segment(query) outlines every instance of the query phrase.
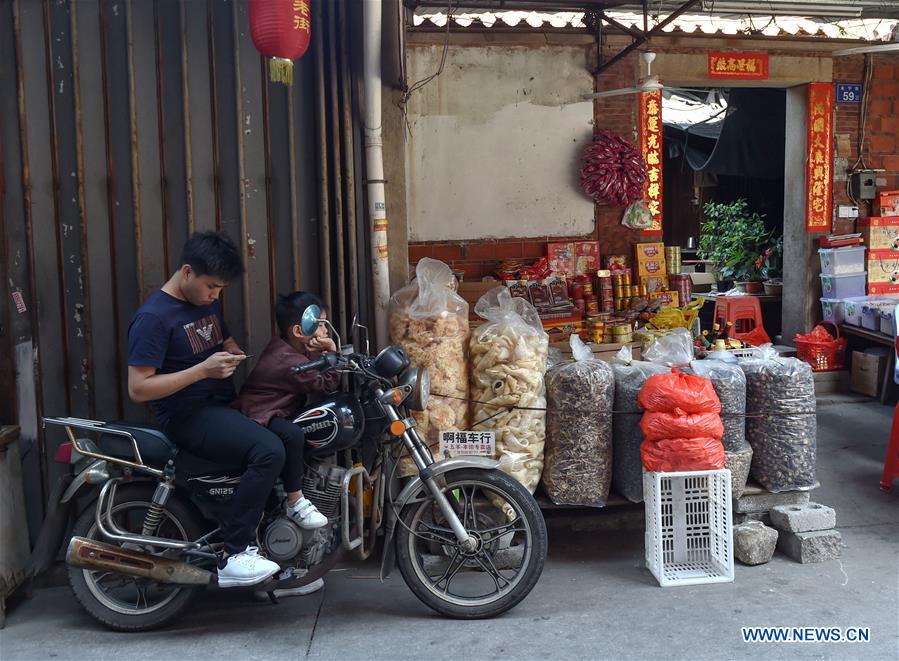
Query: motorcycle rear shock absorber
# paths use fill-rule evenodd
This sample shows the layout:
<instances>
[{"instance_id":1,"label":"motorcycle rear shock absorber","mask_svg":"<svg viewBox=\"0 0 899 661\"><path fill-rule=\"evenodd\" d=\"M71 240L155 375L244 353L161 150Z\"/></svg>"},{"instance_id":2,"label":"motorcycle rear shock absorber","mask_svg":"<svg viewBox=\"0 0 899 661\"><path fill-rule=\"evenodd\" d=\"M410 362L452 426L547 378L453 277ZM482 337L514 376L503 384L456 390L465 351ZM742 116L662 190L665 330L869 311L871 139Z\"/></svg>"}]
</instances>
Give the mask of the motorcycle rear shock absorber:
<instances>
[{"instance_id":1,"label":"motorcycle rear shock absorber","mask_svg":"<svg viewBox=\"0 0 899 661\"><path fill-rule=\"evenodd\" d=\"M165 468L163 480L157 486L153 496L151 504L144 518L142 529L142 535L147 536L156 536L159 527L165 515L165 507L171 494L174 489L174 466L170 460Z\"/></svg>"}]
</instances>

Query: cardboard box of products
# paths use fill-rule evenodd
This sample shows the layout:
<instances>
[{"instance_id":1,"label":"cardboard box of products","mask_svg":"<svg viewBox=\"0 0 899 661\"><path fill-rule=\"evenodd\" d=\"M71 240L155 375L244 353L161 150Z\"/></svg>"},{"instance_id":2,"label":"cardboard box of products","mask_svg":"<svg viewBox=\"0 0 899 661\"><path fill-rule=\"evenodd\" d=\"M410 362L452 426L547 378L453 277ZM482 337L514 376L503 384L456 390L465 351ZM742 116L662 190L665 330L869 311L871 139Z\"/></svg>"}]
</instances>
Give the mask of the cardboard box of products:
<instances>
[{"instance_id":1,"label":"cardboard box of products","mask_svg":"<svg viewBox=\"0 0 899 661\"><path fill-rule=\"evenodd\" d=\"M877 281L873 282L868 282L867 287L867 291L868 295L872 295L899 294L899 283L895 283L891 281Z\"/></svg>"},{"instance_id":2,"label":"cardboard box of products","mask_svg":"<svg viewBox=\"0 0 899 661\"><path fill-rule=\"evenodd\" d=\"M547 257L551 271L560 274L572 274L574 266L574 242L552 242L547 244Z\"/></svg>"},{"instance_id":3,"label":"cardboard box of products","mask_svg":"<svg viewBox=\"0 0 899 661\"><path fill-rule=\"evenodd\" d=\"M563 340L567 341L571 334L580 334L583 329L583 321L581 317L577 316L572 316L568 317L555 319L542 319L542 326L549 336L551 342Z\"/></svg>"},{"instance_id":4,"label":"cardboard box of products","mask_svg":"<svg viewBox=\"0 0 899 661\"><path fill-rule=\"evenodd\" d=\"M650 300L661 300L663 305L667 307L679 307L680 302L679 299L679 292L675 291L658 291L649 295Z\"/></svg>"},{"instance_id":5,"label":"cardboard box of products","mask_svg":"<svg viewBox=\"0 0 899 661\"><path fill-rule=\"evenodd\" d=\"M608 362L626 345L621 343L607 343L601 344L585 341L585 344L590 348L594 355L594 358ZM562 341L551 336L551 341L550 346L559 349L566 358L572 359L572 349L571 351L569 340ZM638 342L627 343L631 348L633 360L641 360L641 344Z\"/></svg>"},{"instance_id":6,"label":"cardboard box of products","mask_svg":"<svg viewBox=\"0 0 899 661\"><path fill-rule=\"evenodd\" d=\"M858 219L858 230L861 234L869 250L899 250L899 216L889 217L872 217Z\"/></svg>"},{"instance_id":7,"label":"cardboard box of products","mask_svg":"<svg viewBox=\"0 0 899 661\"><path fill-rule=\"evenodd\" d=\"M660 276L646 276L640 277L638 283L645 286L648 294L650 295L660 291L668 290L669 284L668 275L662 275Z\"/></svg>"},{"instance_id":8,"label":"cardboard box of products","mask_svg":"<svg viewBox=\"0 0 899 661\"><path fill-rule=\"evenodd\" d=\"M850 382L850 389L855 392L872 397L878 397L887 362L887 355L875 354L855 351L852 355L852 364Z\"/></svg>"},{"instance_id":9,"label":"cardboard box of products","mask_svg":"<svg viewBox=\"0 0 899 661\"><path fill-rule=\"evenodd\" d=\"M639 277L666 275L666 263L664 247L664 243L660 242L654 243L639 243L634 246L635 254L636 275Z\"/></svg>"},{"instance_id":10,"label":"cardboard box of products","mask_svg":"<svg viewBox=\"0 0 899 661\"><path fill-rule=\"evenodd\" d=\"M600 245L598 241L579 241L574 243L574 273L577 275L595 275L595 272L600 269Z\"/></svg>"},{"instance_id":11,"label":"cardboard box of products","mask_svg":"<svg viewBox=\"0 0 899 661\"><path fill-rule=\"evenodd\" d=\"M878 214L882 217L899 217L899 190L894 190L890 191L882 191L879 195L877 201Z\"/></svg>"},{"instance_id":12,"label":"cardboard box of products","mask_svg":"<svg viewBox=\"0 0 899 661\"><path fill-rule=\"evenodd\" d=\"M899 250L886 250L878 249L867 251L867 263L868 281L872 282L891 283L899 283Z\"/></svg>"},{"instance_id":13,"label":"cardboard box of products","mask_svg":"<svg viewBox=\"0 0 899 661\"><path fill-rule=\"evenodd\" d=\"M480 281L464 282L460 284L457 293L469 303L469 314L470 318L475 318L474 307L477 302L485 293L498 286L502 285L501 281L495 280L487 282Z\"/></svg>"}]
</instances>

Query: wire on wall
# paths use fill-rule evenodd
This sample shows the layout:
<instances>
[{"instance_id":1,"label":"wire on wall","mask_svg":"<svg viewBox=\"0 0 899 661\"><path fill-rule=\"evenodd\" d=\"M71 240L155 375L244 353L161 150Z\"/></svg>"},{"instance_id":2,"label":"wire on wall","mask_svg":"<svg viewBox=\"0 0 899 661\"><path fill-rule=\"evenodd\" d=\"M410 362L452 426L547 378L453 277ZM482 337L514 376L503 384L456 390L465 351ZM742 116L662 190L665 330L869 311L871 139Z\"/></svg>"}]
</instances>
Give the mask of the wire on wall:
<instances>
[{"instance_id":1,"label":"wire on wall","mask_svg":"<svg viewBox=\"0 0 899 661\"><path fill-rule=\"evenodd\" d=\"M405 72L403 81L404 87L403 95L401 103L403 115L407 133L410 137L412 132L408 117L408 101L416 91L419 91L442 74L445 64L448 52L450 30L453 17L453 10L458 4L458 0L455 0L447 3L447 15L445 28L443 49L439 65L436 71L432 74L410 85L406 85Z\"/></svg>"}]
</instances>

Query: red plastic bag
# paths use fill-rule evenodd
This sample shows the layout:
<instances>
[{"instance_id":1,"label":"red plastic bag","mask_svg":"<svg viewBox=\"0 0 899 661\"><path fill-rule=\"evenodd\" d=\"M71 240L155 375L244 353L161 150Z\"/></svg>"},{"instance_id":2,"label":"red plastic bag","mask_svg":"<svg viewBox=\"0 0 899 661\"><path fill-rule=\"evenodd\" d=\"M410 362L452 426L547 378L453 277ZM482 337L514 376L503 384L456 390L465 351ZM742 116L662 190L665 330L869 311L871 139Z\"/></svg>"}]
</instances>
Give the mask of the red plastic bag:
<instances>
[{"instance_id":1,"label":"red plastic bag","mask_svg":"<svg viewBox=\"0 0 899 661\"><path fill-rule=\"evenodd\" d=\"M668 413L679 415L694 413L720 413L721 408L720 401L709 379L672 370L671 373L660 374L649 377L638 396L638 404L646 411Z\"/></svg>"},{"instance_id":2,"label":"red plastic bag","mask_svg":"<svg viewBox=\"0 0 899 661\"><path fill-rule=\"evenodd\" d=\"M676 438L657 441L644 441L641 445L640 449L643 466L649 472L666 472L704 470L717 470L723 468L725 464L725 452L721 441L713 438L698 438L690 439Z\"/></svg>"},{"instance_id":3,"label":"red plastic bag","mask_svg":"<svg viewBox=\"0 0 899 661\"><path fill-rule=\"evenodd\" d=\"M711 438L721 441L724 430L722 420L717 413L689 414L681 416L668 413L648 412L643 415L640 425L645 440L656 441L664 439L681 438L687 439L698 438Z\"/></svg>"},{"instance_id":4,"label":"red plastic bag","mask_svg":"<svg viewBox=\"0 0 899 661\"><path fill-rule=\"evenodd\" d=\"M771 343L771 340L763 326L758 326L747 333L740 336L741 340L753 346L759 346Z\"/></svg>"}]
</instances>

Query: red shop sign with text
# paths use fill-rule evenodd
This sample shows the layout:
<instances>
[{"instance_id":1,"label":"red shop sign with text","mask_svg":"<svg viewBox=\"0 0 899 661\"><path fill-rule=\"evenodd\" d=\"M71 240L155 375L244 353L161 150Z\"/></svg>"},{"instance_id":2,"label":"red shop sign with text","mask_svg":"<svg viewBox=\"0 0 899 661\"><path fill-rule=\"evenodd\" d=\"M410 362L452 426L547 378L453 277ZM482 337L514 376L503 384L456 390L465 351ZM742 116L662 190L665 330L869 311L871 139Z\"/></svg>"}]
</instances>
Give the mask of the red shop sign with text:
<instances>
[{"instance_id":1,"label":"red shop sign with text","mask_svg":"<svg viewBox=\"0 0 899 661\"><path fill-rule=\"evenodd\" d=\"M708 55L708 78L725 79L766 80L769 76L769 66L768 53L731 53L710 51Z\"/></svg>"},{"instance_id":2,"label":"red shop sign with text","mask_svg":"<svg viewBox=\"0 0 899 661\"><path fill-rule=\"evenodd\" d=\"M647 171L647 177L644 187L644 198L652 217L652 226L642 231L642 235L657 235L662 233L663 170L662 157L662 142L663 138L662 119L662 100L661 91L640 93L640 138L641 152L646 163Z\"/></svg>"},{"instance_id":3,"label":"red shop sign with text","mask_svg":"<svg viewBox=\"0 0 899 661\"><path fill-rule=\"evenodd\" d=\"M806 227L808 232L830 232L832 223L832 195L833 119L834 98L832 83L810 83L808 87L806 177Z\"/></svg>"}]
</instances>

